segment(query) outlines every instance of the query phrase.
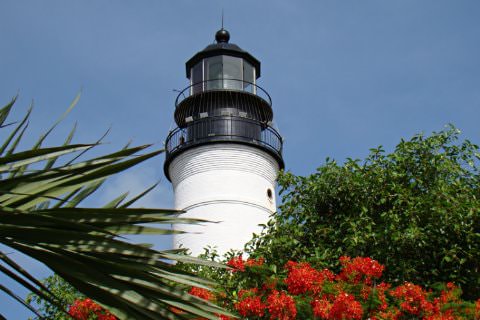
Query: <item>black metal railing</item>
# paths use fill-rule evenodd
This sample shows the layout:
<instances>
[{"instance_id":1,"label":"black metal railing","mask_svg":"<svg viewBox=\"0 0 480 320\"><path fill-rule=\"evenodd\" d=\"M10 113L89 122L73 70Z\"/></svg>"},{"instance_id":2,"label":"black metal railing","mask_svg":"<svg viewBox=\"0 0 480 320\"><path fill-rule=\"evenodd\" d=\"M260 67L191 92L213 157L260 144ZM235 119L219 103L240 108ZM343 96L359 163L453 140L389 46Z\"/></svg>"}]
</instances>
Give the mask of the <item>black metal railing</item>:
<instances>
[{"instance_id":1,"label":"black metal railing","mask_svg":"<svg viewBox=\"0 0 480 320\"><path fill-rule=\"evenodd\" d=\"M272 106L272 101L270 96L266 90L259 86L251 82L235 79L211 79L209 80L201 81L193 84L180 91L175 101L175 106L178 107L181 102L189 97L199 93L210 91L232 91L243 92L255 95L264 100L268 105Z\"/></svg>"},{"instance_id":2,"label":"black metal railing","mask_svg":"<svg viewBox=\"0 0 480 320\"><path fill-rule=\"evenodd\" d=\"M223 142L227 141L244 143L262 147L275 156L280 161L282 161L282 150L283 142L279 133L273 128L261 122L245 118L228 116L221 116L217 117L210 117L193 121L184 128L177 128L169 133L165 143L167 161L172 155L189 147L201 144L215 142Z\"/></svg>"}]
</instances>

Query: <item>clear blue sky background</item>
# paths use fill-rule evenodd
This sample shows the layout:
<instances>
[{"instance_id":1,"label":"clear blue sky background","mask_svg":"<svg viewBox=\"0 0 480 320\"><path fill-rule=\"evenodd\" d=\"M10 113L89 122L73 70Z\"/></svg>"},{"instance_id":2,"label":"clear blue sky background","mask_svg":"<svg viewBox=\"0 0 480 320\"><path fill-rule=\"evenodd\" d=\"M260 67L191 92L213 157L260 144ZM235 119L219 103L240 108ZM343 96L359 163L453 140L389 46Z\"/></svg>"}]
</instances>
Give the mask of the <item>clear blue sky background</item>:
<instances>
[{"instance_id":1,"label":"clear blue sky background","mask_svg":"<svg viewBox=\"0 0 480 320\"><path fill-rule=\"evenodd\" d=\"M371 147L382 145L390 151L401 138L408 138L416 133L437 131L452 122L472 141L479 143L480 85L480 2L476 0L331 1L254 1L191 1L35 0L1 0L0 5L0 104L6 104L16 93L20 94L13 119L18 119L33 99L35 106L27 146L61 114L81 89L83 93L79 104L48 143L55 144L64 138L76 120L79 126L76 142L93 142L110 127L109 144L102 148L106 152L121 147L130 140L135 144L154 143L156 148L162 148L162 142L173 125L172 117L175 94L172 90L187 87L184 63L196 52L213 42L215 31L219 29L222 7L225 12L225 27L231 32L231 41L256 56L262 63L262 77L259 82L272 96L276 122L285 139L284 155L287 169L302 176L311 173L329 157L342 161L347 157L364 158ZM159 180L162 184L142 205L172 207L172 195L168 182L163 176L163 157L159 157L124 175L113 179L92 202L100 204L126 190L138 191ZM26 319L28 313L4 296L0 296L0 311L10 319ZM32 263L31 268L40 275L48 273ZM153 239L161 247L168 247L168 241ZM0 276L2 284L9 282Z\"/></svg>"}]
</instances>

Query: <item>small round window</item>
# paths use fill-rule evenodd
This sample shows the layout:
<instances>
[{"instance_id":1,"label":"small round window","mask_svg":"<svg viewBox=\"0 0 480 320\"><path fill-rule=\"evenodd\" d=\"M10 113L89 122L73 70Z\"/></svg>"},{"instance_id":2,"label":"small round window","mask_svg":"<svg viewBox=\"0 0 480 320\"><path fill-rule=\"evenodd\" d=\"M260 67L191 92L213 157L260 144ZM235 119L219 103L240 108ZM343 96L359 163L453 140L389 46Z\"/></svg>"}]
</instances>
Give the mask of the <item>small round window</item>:
<instances>
[{"instance_id":1,"label":"small round window","mask_svg":"<svg viewBox=\"0 0 480 320\"><path fill-rule=\"evenodd\" d=\"M272 200L273 196L273 193L271 189L269 187L267 190L267 198L268 196L269 200Z\"/></svg>"}]
</instances>

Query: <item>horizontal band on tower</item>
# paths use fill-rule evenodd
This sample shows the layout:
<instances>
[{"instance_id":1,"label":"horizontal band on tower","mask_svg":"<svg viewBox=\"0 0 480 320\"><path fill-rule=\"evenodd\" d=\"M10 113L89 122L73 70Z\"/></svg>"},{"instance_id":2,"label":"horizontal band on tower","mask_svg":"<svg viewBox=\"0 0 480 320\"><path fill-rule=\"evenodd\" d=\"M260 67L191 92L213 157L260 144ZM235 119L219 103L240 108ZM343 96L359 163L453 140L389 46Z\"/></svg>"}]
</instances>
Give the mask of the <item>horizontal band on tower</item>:
<instances>
[{"instance_id":1,"label":"horizontal band on tower","mask_svg":"<svg viewBox=\"0 0 480 320\"><path fill-rule=\"evenodd\" d=\"M223 200L217 199L219 200L202 201L204 202L195 203L184 208L182 210L186 211L203 206L213 205L220 204L239 204L257 208L262 210L270 214L276 212L262 205L248 201L238 200Z\"/></svg>"},{"instance_id":2,"label":"horizontal band on tower","mask_svg":"<svg viewBox=\"0 0 480 320\"><path fill-rule=\"evenodd\" d=\"M268 153L260 149L246 145L223 143L217 143L200 146L188 150L174 158L167 168L171 181L175 185L186 178L192 175L208 171L229 170L247 172L261 176L272 183L276 180L279 166L276 160Z\"/></svg>"}]
</instances>

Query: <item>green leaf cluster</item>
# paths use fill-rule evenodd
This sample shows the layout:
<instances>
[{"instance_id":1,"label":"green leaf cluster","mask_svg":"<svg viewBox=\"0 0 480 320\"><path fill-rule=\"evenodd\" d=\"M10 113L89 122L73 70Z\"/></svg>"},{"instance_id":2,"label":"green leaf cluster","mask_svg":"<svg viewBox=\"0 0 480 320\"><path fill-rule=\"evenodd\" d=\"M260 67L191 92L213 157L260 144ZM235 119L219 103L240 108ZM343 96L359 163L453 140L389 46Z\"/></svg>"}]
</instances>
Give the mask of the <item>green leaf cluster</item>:
<instances>
[{"instance_id":1,"label":"green leaf cluster","mask_svg":"<svg viewBox=\"0 0 480 320\"><path fill-rule=\"evenodd\" d=\"M394 285L409 281L429 286L437 282L452 281L461 286L465 298L474 299L480 297L480 202L479 147L467 140L459 141L459 131L450 125L445 130L426 136L419 134L408 140L402 140L391 153L387 153L380 147L372 150L364 160L347 159L343 165L329 159L310 176L296 176L289 172L281 174L279 180L280 192L283 198L282 205L260 235L254 237L247 247L252 256L262 256L281 265L289 260L308 261L320 267L338 268L337 258L342 255L371 257L386 265L385 279Z\"/></svg>"}]
</instances>

